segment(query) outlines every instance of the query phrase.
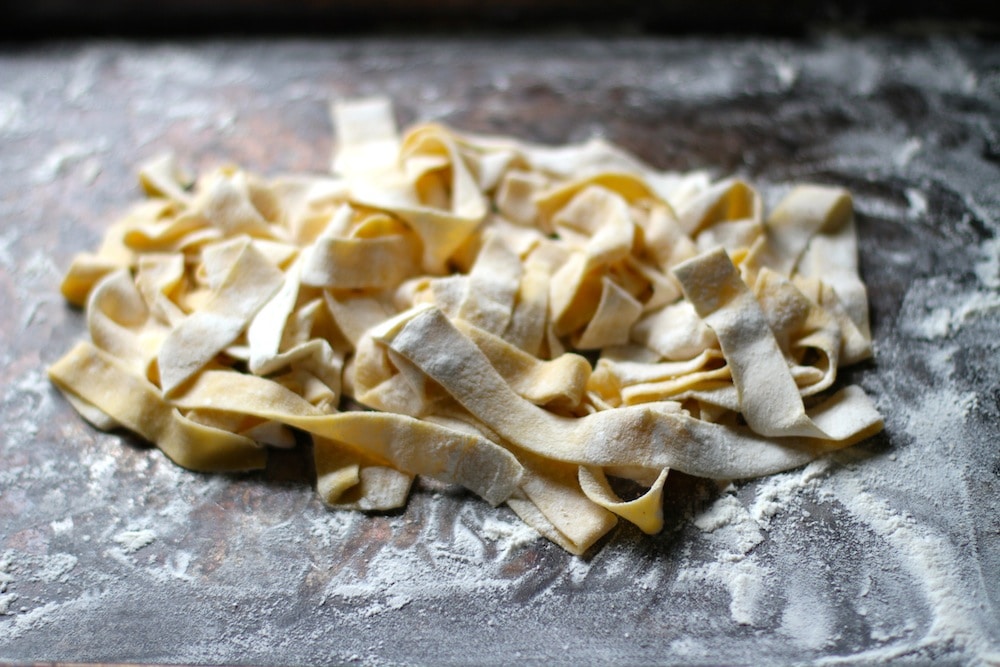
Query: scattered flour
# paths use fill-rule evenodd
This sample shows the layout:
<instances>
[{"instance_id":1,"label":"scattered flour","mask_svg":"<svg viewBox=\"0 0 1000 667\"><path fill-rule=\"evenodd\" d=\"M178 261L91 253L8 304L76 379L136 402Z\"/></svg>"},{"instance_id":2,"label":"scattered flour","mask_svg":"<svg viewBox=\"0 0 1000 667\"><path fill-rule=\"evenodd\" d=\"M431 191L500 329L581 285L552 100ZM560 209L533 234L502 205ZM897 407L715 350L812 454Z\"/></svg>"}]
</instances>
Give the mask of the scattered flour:
<instances>
[{"instance_id":1,"label":"scattered flour","mask_svg":"<svg viewBox=\"0 0 1000 667\"><path fill-rule=\"evenodd\" d=\"M717 499L706 509L693 518L693 522L696 527L709 535L709 543L716 560L682 569L675 584L682 590L689 589L694 585L706 583L723 587L730 596L729 610L732 619L736 624L753 626L762 624L765 619L762 612L771 572L751 551L765 540L765 533L733 492L736 488L730 487L729 491Z\"/></svg>"},{"instance_id":2,"label":"scattered flour","mask_svg":"<svg viewBox=\"0 0 1000 667\"><path fill-rule=\"evenodd\" d=\"M767 529L774 517L784 510L787 510L801 492L815 489L820 481L831 469L831 458L825 457L811 462L802 470L779 474L760 480L756 486L756 494L748 512L759 527Z\"/></svg>"},{"instance_id":3,"label":"scattered flour","mask_svg":"<svg viewBox=\"0 0 1000 667\"><path fill-rule=\"evenodd\" d=\"M152 530L146 529L125 530L113 536L113 541L119 544L126 553L133 553L153 543L156 539L156 535Z\"/></svg>"},{"instance_id":4,"label":"scattered flour","mask_svg":"<svg viewBox=\"0 0 1000 667\"><path fill-rule=\"evenodd\" d=\"M905 142L894 154L894 162L899 167L904 167L909 164L912 159L923 147L923 143L919 138L913 137ZM907 190L907 197L909 200L911 190ZM924 206L926 210L926 200L924 200ZM914 190L912 192L918 192Z\"/></svg>"},{"instance_id":5,"label":"scattered flour","mask_svg":"<svg viewBox=\"0 0 1000 667\"><path fill-rule=\"evenodd\" d=\"M925 195L919 190L914 188L909 188L904 191L909 207L907 213L910 218L920 218L928 213L928 202Z\"/></svg>"},{"instance_id":6,"label":"scattered flour","mask_svg":"<svg viewBox=\"0 0 1000 667\"><path fill-rule=\"evenodd\" d=\"M85 181L93 180L91 175L95 169L100 170L99 156L107 152L108 148L104 140L90 142L72 142L62 143L52 148L42 161L33 169L32 174L36 184L48 183L63 175L70 168L78 164L83 165L86 172Z\"/></svg>"},{"instance_id":7,"label":"scattered flour","mask_svg":"<svg viewBox=\"0 0 1000 667\"><path fill-rule=\"evenodd\" d=\"M787 89L791 88L795 83L799 75L799 69L793 64L785 60L779 60L774 63L775 73L782 88Z\"/></svg>"},{"instance_id":8,"label":"scattered flour","mask_svg":"<svg viewBox=\"0 0 1000 667\"><path fill-rule=\"evenodd\" d=\"M54 535L62 535L71 533L74 527L74 521L72 516L68 516L63 519L50 522L50 527Z\"/></svg>"},{"instance_id":9,"label":"scattered flour","mask_svg":"<svg viewBox=\"0 0 1000 667\"><path fill-rule=\"evenodd\" d=\"M39 581L47 583L65 583L69 581L71 571L76 567L78 560L76 556L66 553L56 553L37 560L37 564L27 581Z\"/></svg>"},{"instance_id":10,"label":"scattered flour","mask_svg":"<svg viewBox=\"0 0 1000 667\"><path fill-rule=\"evenodd\" d=\"M483 522L481 529L482 536L497 543L497 548L504 557L532 543L540 538L540 534L533 528L522 522L507 522L488 516Z\"/></svg>"},{"instance_id":11,"label":"scattered flour","mask_svg":"<svg viewBox=\"0 0 1000 667\"><path fill-rule=\"evenodd\" d=\"M20 97L0 91L0 137L8 133L12 134L23 126L25 122L24 118L26 113L24 102Z\"/></svg>"},{"instance_id":12,"label":"scattered flour","mask_svg":"<svg viewBox=\"0 0 1000 667\"><path fill-rule=\"evenodd\" d=\"M962 556L944 536L935 533L906 514L893 509L888 502L864 490L861 481L855 477L846 477L837 481L836 496L856 517L870 526L893 547L893 551L920 587L933 612L931 624L919 645L926 646L944 646L954 642L967 654L974 655L989 648L983 609L961 571ZM911 645L904 649L908 653L915 651Z\"/></svg>"},{"instance_id":13,"label":"scattered flour","mask_svg":"<svg viewBox=\"0 0 1000 667\"><path fill-rule=\"evenodd\" d=\"M13 563L13 556L11 552L7 552L0 556L0 616L10 614L11 606L17 599L17 595L13 593L8 593L8 586L14 581L14 577L11 571Z\"/></svg>"},{"instance_id":14,"label":"scattered flour","mask_svg":"<svg viewBox=\"0 0 1000 667\"><path fill-rule=\"evenodd\" d=\"M148 571L154 576L160 579L165 577L178 579L184 581L190 581L194 578L188 571L193 561L194 556L190 551L184 550L177 550L170 554L167 559L162 568L148 568Z\"/></svg>"},{"instance_id":15,"label":"scattered flour","mask_svg":"<svg viewBox=\"0 0 1000 667\"><path fill-rule=\"evenodd\" d=\"M982 256L981 260L975 263L974 268L977 276L981 284L985 287L994 290L1000 289L1000 237L986 240L982 245Z\"/></svg>"},{"instance_id":16,"label":"scattered flour","mask_svg":"<svg viewBox=\"0 0 1000 667\"><path fill-rule=\"evenodd\" d=\"M787 603L782 612L779 632L787 636L801 646L808 649L820 649L828 645L832 640L836 622L829 605L824 599L822 591L812 582L800 576L793 576L792 581L786 582L788 594Z\"/></svg>"},{"instance_id":17,"label":"scattered flour","mask_svg":"<svg viewBox=\"0 0 1000 667\"><path fill-rule=\"evenodd\" d=\"M714 541L722 546L722 558L734 561L739 560L764 540L764 535L759 526L736 496L727 494L718 499L705 511L694 518L694 525L705 532L713 534Z\"/></svg>"}]
</instances>

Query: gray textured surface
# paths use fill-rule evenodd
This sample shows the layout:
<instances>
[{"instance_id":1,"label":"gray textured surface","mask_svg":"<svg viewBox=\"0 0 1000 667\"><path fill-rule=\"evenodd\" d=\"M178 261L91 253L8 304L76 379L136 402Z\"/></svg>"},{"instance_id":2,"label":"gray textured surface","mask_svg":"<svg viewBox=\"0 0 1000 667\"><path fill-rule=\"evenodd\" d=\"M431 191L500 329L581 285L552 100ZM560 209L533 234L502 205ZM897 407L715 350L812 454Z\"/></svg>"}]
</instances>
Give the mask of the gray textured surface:
<instances>
[{"instance_id":1,"label":"gray textured surface","mask_svg":"<svg viewBox=\"0 0 1000 667\"><path fill-rule=\"evenodd\" d=\"M432 40L41 46L0 51L0 429L0 660L116 661L283 664L327 662L477 664L760 663L1000 660L1000 448L998 224L1000 215L1000 47L968 39L826 38L808 42L523 40L511 42ZM262 475L213 477L184 472L133 440L90 430L46 382L43 369L85 333L83 318L60 301L57 282L74 251L95 246L106 225L138 195L132 172L142 160L169 149L194 169L232 161L263 173L325 168L331 144L325 104L331 96L390 94L403 121L439 119L461 128L560 143L599 133L659 167L743 173L772 196L791 182L814 180L847 186L857 195L863 274L870 285L877 359L847 374L867 389L886 416L886 434L816 466L727 490L679 475L668 484L667 531L652 539L620 526L588 561L577 560L542 540L525 540L514 516L448 488L420 486L404 513L372 517L328 512L312 494L306 468L287 456Z\"/></svg>"}]
</instances>

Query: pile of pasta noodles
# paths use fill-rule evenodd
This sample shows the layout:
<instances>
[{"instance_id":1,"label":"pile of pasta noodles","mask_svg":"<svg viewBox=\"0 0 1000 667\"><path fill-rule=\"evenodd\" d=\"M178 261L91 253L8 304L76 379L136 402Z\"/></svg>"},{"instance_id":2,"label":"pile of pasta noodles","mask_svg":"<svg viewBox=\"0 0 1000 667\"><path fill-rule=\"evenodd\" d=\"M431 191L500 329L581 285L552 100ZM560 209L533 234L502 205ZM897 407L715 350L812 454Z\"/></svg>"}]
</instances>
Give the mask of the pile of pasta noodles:
<instances>
[{"instance_id":1,"label":"pile of pasta noodles","mask_svg":"<svg viewBox=\"0 0 1000 667\"><path fill-rule=\"evenodd\" d=\"M879 431L881 417L860 387L835 387L837 369L871 356L866 290L859 277L851 198L843 189L811 185L795 187L765 216L759 194L743 180L657 172L600 139L568 147L547 147L424 124L399 135L387 101L367 98L334 104L337 148L330 175L295 175L267 181L230 166L190 181L169 158L157 159L139 172L148 198L110 227L99 251L77 255L61 287L69 302L85 306L91 342L81 342L50 368L50 377L87 421L104 430L123 427L154 443L176 464L205 472L263 468L269 447L291 447L311 437L319 495L332 507L379 511L403 506L417 474L464 486L493 505L504 503L544 536L580 555L623 518L650 534L663 528L662 498L669 469L713 479L751 478L793 468ZM638 491L622 498L619 478Z\"/></svg>"}]
</instances>

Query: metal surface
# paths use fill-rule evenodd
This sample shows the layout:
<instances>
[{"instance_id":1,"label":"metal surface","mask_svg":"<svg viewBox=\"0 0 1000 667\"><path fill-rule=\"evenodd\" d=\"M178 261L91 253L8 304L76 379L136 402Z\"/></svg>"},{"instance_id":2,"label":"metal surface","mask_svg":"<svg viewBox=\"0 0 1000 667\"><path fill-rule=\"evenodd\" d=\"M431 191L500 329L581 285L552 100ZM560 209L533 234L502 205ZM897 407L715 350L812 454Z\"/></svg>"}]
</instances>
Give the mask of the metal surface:
<instances>
[{"instance_id":1,"label":"metal surface","mask_svg":"<svg viewBox=\"0 0 1000 667\"><path fill-rule=\"evenodd\" d=\"M41 45L0 51L0 571L0 660L227 663L522 664L748 663L996 660L1000 638L1000 498L997 232L1000 215L1000 46L972 40L820 37L804 42L701 40L600 42L539 37L515 41L393 40ZM139 162L169 149L196 170L231 160L264 174L326 168L331 145L326 105L330 97L385 93L395 99L401 123L434 118L464 128L563 144L599 133L659 167L738 172L761 184L770 200L788 183L810 180L845 185L857 195L863 277L870 284L876 360L846 374L868 390L886 416L886 434L809 469L728 489L677 474L668 482L667 530L652 539L622 525L585 561L523 534L514 515L450 488L421 483L405 511L378 517L329 512L315 498L304 457L282 454L265 474L215 477L185 472L134 439L91 430L47 383L43 369L85 333L82 315L60 301L57 284L73 253L95 246L109 222L139 196L133 173Z\"/></svg>"}]
</instances>

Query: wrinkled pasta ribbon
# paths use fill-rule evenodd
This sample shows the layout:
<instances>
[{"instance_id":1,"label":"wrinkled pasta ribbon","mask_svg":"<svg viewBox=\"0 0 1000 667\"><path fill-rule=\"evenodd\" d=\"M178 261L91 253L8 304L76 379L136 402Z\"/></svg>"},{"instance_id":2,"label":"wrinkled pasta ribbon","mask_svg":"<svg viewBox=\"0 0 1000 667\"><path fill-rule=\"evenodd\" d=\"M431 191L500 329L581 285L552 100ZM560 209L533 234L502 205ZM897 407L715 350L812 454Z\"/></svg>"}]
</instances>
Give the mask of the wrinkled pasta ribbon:
<instances>
[{"instance_id":1,"label":"wrinkled pasta ribbon","mask_svg":"<svg viewBox=\"0 0 1000 667\"><path fill-rule=\"evenodd\" d=\"M139 171L147 199L110 227L100 249L75 257L61 287L68 302L85 307L91 342L79 343L49 369L50 378L87 421L102 429L125 428L154 443L179 466L212 472L263 468L269 446L292 446L304 437L312 438L318 494L331 507L381 512L404 505L416 475L462 485L494 505L505 503L540 533L576 555L585 553L622 518L650 534L661 531L670 470L717 479L751 478L793 468L876 433L883 424L870 399L855 385L834 390L837 369L871 356L867 298L858 270L851 200L846 190L818 185L797 186L766 218L759 194L744 180L711 181L706 175L656 172L602 140L557 148L459 132L431 123L398 133L388 101L372 99L337 103L332 109L339 140L330 176L289 176L268 181L229 166L192 180L167 156ZM644 490L628 500L615 492L616 477ZM345 397L375 411L339 410Z\"/></svg>"}]
</instances>

